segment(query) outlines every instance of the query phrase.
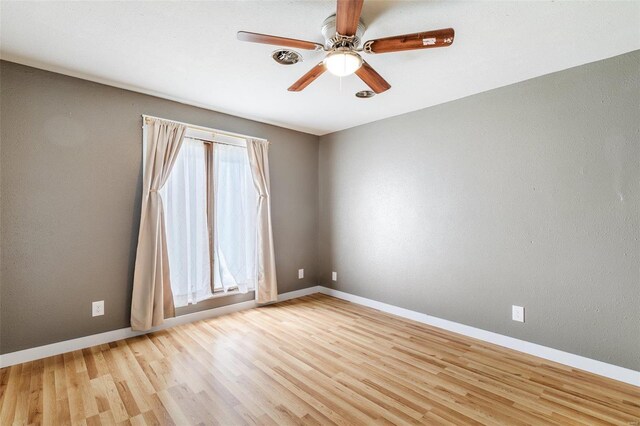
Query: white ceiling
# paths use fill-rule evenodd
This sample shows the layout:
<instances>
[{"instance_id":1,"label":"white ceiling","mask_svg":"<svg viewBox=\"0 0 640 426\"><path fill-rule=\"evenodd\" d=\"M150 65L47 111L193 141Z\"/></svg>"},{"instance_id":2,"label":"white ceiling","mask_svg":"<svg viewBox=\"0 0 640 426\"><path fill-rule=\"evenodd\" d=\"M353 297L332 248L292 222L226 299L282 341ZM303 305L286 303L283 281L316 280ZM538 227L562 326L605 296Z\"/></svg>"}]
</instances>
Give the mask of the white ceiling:
<instances>
[{"instance_id":1,"label":"white ceiling","mask_svg":"<svg viewBox=\"0 0 640 426\"><path fill-rule=\"evenodd\" d=\"M455 43L448 48L366 56L367 61L393 86L389 91L370 99L356 99L354 93L367 87L354 75L340 80L327 72L301 93L291 93L285 89L324 57L321 52L302 51L305 62L291 66L278 65L268 56L276 47L236 41L236 31L242 30L272 34L321 42L320 25L335 9L335 1L86 2L13 2L2 0L1 5L0 54L4 59L159 96L219 111L320 135L434 105L563 69L640 49L640 2L488 1L463 2L445 1L365 1L363 19L368 26L365 39L450 27L456 30Z\"/></svg>"}]
</instances>

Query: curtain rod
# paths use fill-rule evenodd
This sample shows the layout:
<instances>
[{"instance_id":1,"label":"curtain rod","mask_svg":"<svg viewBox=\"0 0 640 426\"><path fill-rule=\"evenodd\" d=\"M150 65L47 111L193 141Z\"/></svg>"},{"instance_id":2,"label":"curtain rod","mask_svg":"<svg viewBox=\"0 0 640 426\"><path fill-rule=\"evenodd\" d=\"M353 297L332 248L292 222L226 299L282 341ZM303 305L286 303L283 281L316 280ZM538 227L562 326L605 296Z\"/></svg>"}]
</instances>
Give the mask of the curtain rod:
<instances>
[{"instance_id":1,"label":"curtain rod","mask_svg":"<svg viewBox=\"0 0 640 426\"><path fill-rule=\"evenodd\" d=\"M218 144L232 146L246 149L246 146L243 146L238 144L215 141L207 140L195 137L187 136L185 136L185 139L190 139L200 141L204 143L214 144Z\"/></svg>"},{"instance_id":2,"label":"curtain rod","mask_svg":"<svg viewBox=\"0 0 640 426\"><path fill-rule=\"evenodd\" d=\"M176 123L179 124L184 125L189 128L196 130L201 130L211 132L215 134L219 134L228 136L246 139L253 139L262 141L270 143L267 139L250 136L237 133L223 131L211 128L191 124L174 120L167 119L150 115L142 114L143 120L143 124L145 119L153 119Z\"/></svg>"}]
</instances>

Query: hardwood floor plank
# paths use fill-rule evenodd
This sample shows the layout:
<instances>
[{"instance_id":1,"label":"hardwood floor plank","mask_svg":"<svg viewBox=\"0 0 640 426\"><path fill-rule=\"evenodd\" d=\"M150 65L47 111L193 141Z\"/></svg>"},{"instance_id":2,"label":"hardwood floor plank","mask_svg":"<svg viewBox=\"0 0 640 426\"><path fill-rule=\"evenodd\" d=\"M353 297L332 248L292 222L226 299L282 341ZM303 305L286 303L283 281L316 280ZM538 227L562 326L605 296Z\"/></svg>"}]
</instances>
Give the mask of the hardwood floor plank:
<instances>
[{"instance_id":1,"label":"hardwood floor plank","mask_svg":"<svg viewBox=\"0 0 640 426\"><path fill-rule=\"evenodd\" d=\"M2 369L0 373L0 424L157 425L358 425L416 424L439 425L485 424L496 425L554 424L559 425L640 424L640 388L507 349L320 294L215 318Z\"/></svg>"},{"instance_id":2,"label":"hardwood floor plank","mask_svg":"<svg viewBox=\"0 0 640 426\"><path fill-rule=\"evenodd\" d=\"M18 397L21 396L18 387L21 368L21 365L14 366L5 368L4 374L7 379L6 387L1 400L2 404L0 408L0 424L11 424L15 419L15 411Z\"/></svg>"}]
</instances>

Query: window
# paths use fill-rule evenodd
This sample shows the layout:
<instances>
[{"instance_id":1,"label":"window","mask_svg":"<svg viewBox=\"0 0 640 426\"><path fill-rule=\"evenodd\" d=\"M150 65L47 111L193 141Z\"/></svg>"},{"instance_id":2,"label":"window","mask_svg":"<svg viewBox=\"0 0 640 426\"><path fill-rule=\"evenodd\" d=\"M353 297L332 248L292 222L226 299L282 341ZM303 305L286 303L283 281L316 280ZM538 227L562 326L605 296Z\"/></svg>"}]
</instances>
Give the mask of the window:
<instances>
[{"instance_id":1,"label":"window","mask_svg":"<svg viewBox=\"0 0 640 426\"><path fill-rule=\"evenodd\" d=\"M167 182L161 191L164 207L171 281L175 306L183 306L232 291L246 292L254 289L256 284L257 193L254 186L244 139L218 135L189 129Z\"/></svg>"},{"instance_id":2,"label":"window","mask_svg":"<svg viewBox=\"0 0 640 426\"><path fill-rule=\"evenodd\" d=\"M254 288L257 275L256 266L256 233L257 195L252 178L246 148L232 145L213 144L213 212L212 216L213 230L213 275L214 289L227 291L235 289L245 292Z\"/></svg>"}]
</instances>

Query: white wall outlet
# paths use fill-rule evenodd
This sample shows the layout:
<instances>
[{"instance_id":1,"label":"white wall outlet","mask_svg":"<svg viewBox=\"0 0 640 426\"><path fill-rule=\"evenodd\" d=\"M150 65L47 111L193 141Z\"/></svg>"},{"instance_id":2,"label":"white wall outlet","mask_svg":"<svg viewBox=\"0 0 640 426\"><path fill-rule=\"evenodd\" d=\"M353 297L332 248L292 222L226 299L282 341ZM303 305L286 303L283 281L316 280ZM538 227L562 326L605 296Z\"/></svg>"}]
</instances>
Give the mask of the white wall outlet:
<instances>
[{"instance_id":1,"label":"white wall outlet","mask_svg":"<svg viewBox=\"0 0 640 426\"><path fill-rule=\"evenodd\" d=\"M100 316L104 315L104 301L94 301L96 302L92 302L92 315L93 317Z\"/></svg>"},{"instance_id":2,"label":"white wall outlet","mask_svg":"<svg viewBox=\"0 0 640 426\"><path fill-rule=\"evenodd\" d=\"M304 277L304 269L299 269L298 272L298 279L303 279Z\"/></svg>"},{"instance_id":3,"label":"white wall outlet","mask_svg":"<svg viewBox=\"0 0 640 426\"><path fill-rule=\"evenodd\" d=\"M524 311L524 307L520 306L512 305L512 320L525 323Z\"/></svg>"},{"instance_id":4,"label":"white wall outlet","mask_svg":"<svg viewBox=\"0 0 640 426\"><path fill-rule=\"evenodd\" d=\"M337 281L337 272L333 271L335 272L332 272L332 281Z\"/></svg>"}]
</instances>

